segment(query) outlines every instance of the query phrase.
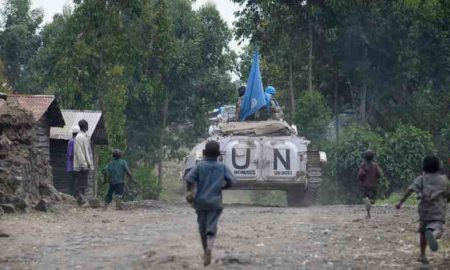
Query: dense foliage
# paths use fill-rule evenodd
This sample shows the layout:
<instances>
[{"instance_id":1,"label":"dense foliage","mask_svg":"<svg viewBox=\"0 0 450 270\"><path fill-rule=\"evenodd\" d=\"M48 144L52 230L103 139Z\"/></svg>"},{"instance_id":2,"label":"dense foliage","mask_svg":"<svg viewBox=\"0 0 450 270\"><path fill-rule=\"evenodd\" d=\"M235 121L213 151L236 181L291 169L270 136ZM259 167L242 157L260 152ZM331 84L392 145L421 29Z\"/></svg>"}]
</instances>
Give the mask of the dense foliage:
<instances>
[{"instance_id":1,"label":"dense foliage","mask_svg":"<svg viewBox=\"0 0 450 270\"><path fill-rule=\"evenodd\" d=\"M430 133L417 128L413 126L408 126L400 125L394 132L387 134L383 146L384 148L383 155L379 157L384 169L394 188L404 188L413 179L421 173L423 157L436 154L436 149L432 137Z\"/></svg>"},{"instance_id":2,"label":"dense foliage","mask_svg":"<svg viewBox=\"0 0 450 270\"><path fill-rule=\"evenodd\" d=\"M401 125L394 131L381 135L371 130L368 126L353 125L346 128L340 141L329 143L324 145L325 150L327 150L329 161L327 168L327 178L325 182L322 199L326 203L330 203L338 201L350 203L361 202L361 199L357 177L358 166L362 161L362 155L368 148L376 152L376 161L382 169L383 173L378 189L380 197L384 197L394 191L406 188L413 179L422 173L422 160L424 156L436 154L436 149L431 134L412 126ZM330 193L336 195L330 197Z\"/></svg>"},{"instance_id":3,"label":"dense foliage","mask_svg":"<svg viewBox=\"0 0 450 270\"><path fill-rule=\"evenodd\" d=\"M319 91L313 90L311 91L304 91L300 93L296 103L297 110L293 115L292 121L296 124L299 130L300 134L309 138L314 138L316 139L323 138L326 133L326 128L329 123L331 115L331 111L327 105L326 100L322 94Z\"/></svg>"},{"instance_id":4,"label":"dense foliage","mask_svg":"<svg viewBox=\"0 0 450 270\"><path fill-rule=\"evenodd\" d=\"M74 0L74 8L55 16L50 24L42 26L42 10L30 10L30 0L6 0L1 13L0 42L0 91L55 94L62 108L83 109L98 109L104 112L110 147L101 149L101 164L110 158L109 148L123 148L143 188L152 190L142 197L156 197L161 187L162 161L181 157L180 149L193 143L207 131L207 111L221 103L234 103L235 89L229 73L236 70L244 81L247 77L252 51L257 47L261 53L261 66L264 84L277 87L277 98L284 107L287 119L297 125L300 133L327 151L329 157L327 182L323 192L341 194L337 201L355 202L357 194L356 171L363 151L370 146L378 152L378 161L385 170L381 195L402 188L420 171L420 160L425 155L436 152L443 161L448 159L450 143L450 1L440 0L349 1L345 0L231 0L242 5L237 15L235 37L240 40L249 39L250 43L239 58L227 47L233 35L214 5L208 4L195 11L190 0ZM344 127L343 113L353 116L344 121L358 123ZM338 139L327 142L326 137ZM332 132L338 136L324 136Z\"/></svg>"},{"instance_id":5,"label":"dense foliage","mask_svg":"<svg viewBox=\"0 0 450 270\"><path fill-rule=\"evenodd\" d=\"M188 0L155 0L147 1L139 0L123 1L93 0L75 1L73 10L66 8L62 14L56 15L51 23L46 25L37 33L37 28L42 20L42 11L30 10L30 0L8 0L5 5L1 35L0 53L9 86L18 92L55 94L62 108L103 110L111 148L123 148L139 178L145 178L147 187L153 177L149 172L155 165L178 155L181 146L188 146L207 131L207 111L220 103L228 102L235 91L230 74L234 57L228 46L231 36L231 32L213 5L207 4L197 10L192 10L192 2ZM109 150L103 150L101 164L110 158ZM157 174L160 186L162 173L160 164Z\"/></svg>"},{"instance_id":6,"label":"dense foliage","mask_svg":"<svg viewBox=\"0 0 450 270\"><path fill-rule=\"evenodd\" d=\"M328 170L329 178L323 192L328 202L355 201L359 195L356 171L362 154L367 147L374 147L378 153L378 160L386 172L382 184L384 193L403 188L421 169L420 163L424 155L437 153L445 163L449 157L450 93L450 2L445 0L419 1L415 0L373 1L316 0L300 1L232 0L243 7L237 14L236 33L239 39L249 38L251 46L259 46L262 57L262 73L266 82L278 86L280 103L284 104L289 116L311 140L316 142L324 137L323 130L329 126L334 126L339 141L320 143L329 156ZM327 109L321 109L311 98L313 94L306 93L316 88L325 98L327 106L332 109L335 118L325 122ZM343 113L364 128L344 127ZM333 197L329 194L344 195Z\"/></svg>"}]
</instances>

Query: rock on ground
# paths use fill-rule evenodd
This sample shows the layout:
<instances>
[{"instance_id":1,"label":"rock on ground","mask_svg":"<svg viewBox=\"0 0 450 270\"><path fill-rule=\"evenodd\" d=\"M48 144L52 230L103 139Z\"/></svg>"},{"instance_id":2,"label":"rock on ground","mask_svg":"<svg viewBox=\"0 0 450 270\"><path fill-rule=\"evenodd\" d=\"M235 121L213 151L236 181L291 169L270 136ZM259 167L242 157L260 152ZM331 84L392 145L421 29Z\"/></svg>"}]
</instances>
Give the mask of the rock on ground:
<instances>
[{"instance_id":1,"label":"rock on ground","mask_svg":"<svg viewBox=\"0 0 450 270\"><path fill-rule=\"evenodd\" d=\"M43 198L36 204L37 205L33 208L38 211L45 212L49 211L52 207L52 201L49 199Z\"/></svg>"},{"instance_id":2,"label":"rock on ground","mask_svg":"<svg viewBox=\"0 0 450 270\"><path fill-rule=\"evenodd\" d=\"M8 214L15 213L16 211L16 210L13 204L0 204L0 208L2 208L3 212Z\"/></svg>"},{"instance_id":3,"label":"rock on ground","mask_svg":"<svg viewBox=\"0 0 450 270\"><path fill-rule=\"evenodd\" d=\"M61 193L60 191L60 195L64 203L71 204L75 204L73 205L77 204L77 201L74 196L64 193Z\"/></svg>"},{"instance_id":4,"label":"rock on ground","mask_svg":"<svg viewBox=\"0 0 450 270\"><path fill-rule=\"evenodd\" d=\"M45 197L58 202L63 201L63 199L59 191L52 185L48 183L44 183L39 186L39 192L41 196Z\"/></svg>"}]
</instances>

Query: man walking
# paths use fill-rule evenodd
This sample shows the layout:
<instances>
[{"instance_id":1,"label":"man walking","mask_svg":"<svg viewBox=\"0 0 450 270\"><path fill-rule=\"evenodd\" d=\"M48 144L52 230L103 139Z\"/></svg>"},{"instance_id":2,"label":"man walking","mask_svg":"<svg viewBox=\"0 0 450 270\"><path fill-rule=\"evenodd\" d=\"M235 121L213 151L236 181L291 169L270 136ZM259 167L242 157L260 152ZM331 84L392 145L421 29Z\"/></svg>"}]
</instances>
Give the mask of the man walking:
<instances>
[{"instance_id":1,"label":"man walking","mask_svg":"<svg viewBox=\"0 0 450 270\"><path fill-rule=\"evenodd\" d=\"M90 140L87 134L88 128L88 122L83 119L78 122L79 127L80 131L75 138L74 149L74 156L73 169L75 172L76 183L75 187L77 200L79 205L86 206L88 205L85 196L86 189L88 184L89 171L94 169Z\"/></svg>"}]
</instances>

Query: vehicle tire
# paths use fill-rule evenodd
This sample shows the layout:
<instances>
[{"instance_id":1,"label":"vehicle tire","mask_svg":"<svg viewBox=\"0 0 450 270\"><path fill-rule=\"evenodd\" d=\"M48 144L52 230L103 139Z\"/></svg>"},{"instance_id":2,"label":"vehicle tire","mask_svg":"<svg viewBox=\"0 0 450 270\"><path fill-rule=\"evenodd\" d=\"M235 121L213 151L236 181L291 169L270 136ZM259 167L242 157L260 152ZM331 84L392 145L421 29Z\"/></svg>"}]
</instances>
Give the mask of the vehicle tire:
<instances>
[{"instance_id":1,"label":"vehicle tire","mask_svg":"<svg viewBox=\"0 0 450 270\"><path fill-rule=\"evenodd\" d=\"M308 181L307 189L305 193L305 199L309 205L313 204L317 201L322 180L322 164L320 161L319 151L308 151L307 173Z\"/></svg>"},{"instance_id":2,"label":"vehicle tire","mask_svg":"<svg viewBox=\"0 0 450 270\"><path fill-rule=\"evenodd\" d=\"M309 174L308 181L308 185L304 195L304 200L308 201L308 205L311 205L317 202L319 193L319 191L321 184L321 179L322 169L319 167L314 167L316 168L308 169L308 176ZM311 176L312 173L315 176Z\"/></svg>"}]
</instances>

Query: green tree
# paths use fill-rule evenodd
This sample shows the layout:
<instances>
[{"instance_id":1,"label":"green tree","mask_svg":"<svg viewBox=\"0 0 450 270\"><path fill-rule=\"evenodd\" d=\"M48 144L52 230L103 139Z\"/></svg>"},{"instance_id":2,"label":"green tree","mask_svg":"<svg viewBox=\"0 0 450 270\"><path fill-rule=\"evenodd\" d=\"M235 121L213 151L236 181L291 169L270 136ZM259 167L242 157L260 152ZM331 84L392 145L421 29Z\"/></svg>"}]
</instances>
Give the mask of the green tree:
<instances>
[{"instance_id":1,"label":"green tree","mask_svg":"<svg viewBox=\"0 0 450 270\"><path fill-rule=\"evenodd\" d=\"M326 129L328 125L331 118L331 112L328 106L327 106L325 97L318 91L314 90L310 91L305 91L301 93L297 100L297 111L295 112L293 122L298 126L300 135L305 136L310 139L317 139L325 137Z\"/></svg>"},{"instance_id":2,"label":"green tree","mask_svg":"<svg viewBox=\"0 0 450 270\"><path fill-rule=\"evenodd\" d=\"M43 12L39 9L33 10L29 9L31 4L30 0L6 0L1 13L2 23L0 29L0 54L5 70L8 85L13 89L18 90L18 82L29 70L30 59L33 57L40 45L40 39L37 30L43 19Z\"/></svg>"},{"instance_id":3,"label":"green tree","mask_svg":"<svg viewBox=\"0 0 450 270\"><path fill-rule=\"evenodd\" d=\"M324 191L331 191L336 194L326 193L322 192L322 201L326 203L334 202L343 203L354 203L361 202L362 198L360 188L360 184L357 175L359 166L362 161L362 155L367 149L371 149L376 152L378 162L384 155L383 140L382 136L372 131L365 126L358 125L354 125L347 128L343 131L342 139L337 142L332 143L326 147L328 163L326 169L327 176L324 185ZM382 179L379 189L379 195L387 194L389 182L385 179ZM337 198L338 201L332 201Z\"/></svg>"},{"instance_id":4,"label":"green tree","mask_svg":"<svg viewBox=\"0 0 450 270\"><path fill-rule=\"evenodd\" d=\"M60 15L55 16L53 22L45 26L41 32L42 46L32 60L33 73L27 77L27 83L35 88L56 95L62 107L77 109L99 109L103 110L111 147L122 147L133 168L145 171L157 164L159 168L157 185L161 184L162 171L161 162L168 159L180 157L180 147L192 144L200 136L205 136L207 129L207 112L218 104L228 102L234 91L229 73L232 69L235 55L228 47L231 32L215 7L209 3L197 11L192 10L192 2L187 0L117 1L96 0L92 1L77 1L73 10L66 10ZM141 188L154 186L147 184L155 178L137 179L142 183ZM109 158L109 150L105 149L101 164Z\"/></svg>"},{"instance_id":5,"label":"green tree","mask_svg":"<svg viewBox=\"0 0 450 270\"><path fill-rule=\"evenodd\" d=\"M432 135L428 132L422 130L410 125L401 125L392 133L388 134L384 146L384 155L380 158L387 175L390 180L392 189L397 190L402 189L409 185L414 178L421 174L422 170L422 161L425 156L436 154L436 149L434 144Z\"/></svg>"},{"instance_id":6,"label":"green tree","mask_svg":"<svg viewBox=\"0 0 450 270\"><path fill-rule=\"evenodd\" d=\"M4 67L2 62L0 58L0 92L6 93L9 92L9 89L6 76Z\"/></svg>"}]
</instances>

